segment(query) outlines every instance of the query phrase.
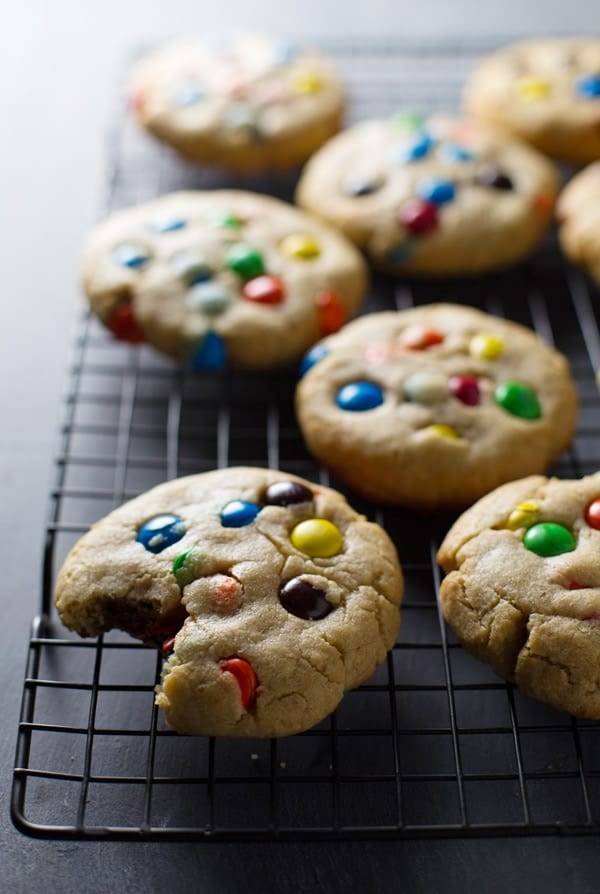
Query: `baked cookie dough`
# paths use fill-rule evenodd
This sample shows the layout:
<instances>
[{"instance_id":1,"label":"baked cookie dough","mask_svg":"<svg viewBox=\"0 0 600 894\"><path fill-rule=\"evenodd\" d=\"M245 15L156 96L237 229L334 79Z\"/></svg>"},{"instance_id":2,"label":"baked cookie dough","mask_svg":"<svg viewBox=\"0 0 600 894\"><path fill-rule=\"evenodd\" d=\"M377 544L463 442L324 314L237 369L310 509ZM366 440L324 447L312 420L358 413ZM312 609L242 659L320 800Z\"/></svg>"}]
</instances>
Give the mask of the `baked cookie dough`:
<instances>
[{"instance_id":1,"label":"baked cookie dough","mask_svg":"<svg viewBox=\"0 0 600 894\"><path fill-rule=\"evenodd\" d=\"M199 369L221 369L229 359L234 365L258 368L267 367L296 358L321 336L336 331L358 306L366 286L366 268L357 250L337 232L282 201L254 193L238 191L175 192L141 205L113 213L93 230L83 250L83 282L93 310L117 337L133 342L149 341L154 347Z\"/></svg>"},{"instance_id":2,"label":"baked cookie dough","mask_svg":"<svg viewBox=\"0 0 600 894\"><path fill-rule=\"evenodd\" d=\"M243 173L270 168L289 168L301 164L340 127L344 108L344 91L339 79L326 60L316 53L263 37L246 35L229 41L185 40L168 45L143 59L135 69L132 80L132 106L142 126L193 162L217 164Z\"/></svg>"},{"instance_id":3,"label":"baked cookie dough","mask_svg":"<svg viewBox=\"0 0 600 894\"><path fill-rule=\"evenodd\" d=\"M468 114L499 127L531 144L550 156L578 164L584 164L600 158L600 38L553 38L526 41L511 45L486 57L470 79L465 92L465 109Z\"/></svg>"},{"instance_id":4,"label":"baked cookie dough","mask_svg":"<svg viewBox=\"0 0 600 894\"><path fill-rule=\"evenodd\" d=\"M600 284L600 162L591 165L575 176L561 193L557 206L557 214L560 224L559 237L562 248L571 260L587 269L591 276Z\"/></svg>"},{"instance_id":5,"label":"baked cookie dough","mask_svg":"<svg viewBox=\"0 0 600 894\"><path fill-rule=\"evenodd\" d=\"M379 503L404 504L426 509L466 506L502 483L524 475L543 471L571 440L578 409L577 396L566 359L523 326L459 305L435 304L400 312L387 312L363 316L312 348L302 363L303 376L296 391L297 416L308 447L316 457L360 494Z\"/></svg>"},{"instance_id":6,"label":"baked cookie dough","mask_svg":"<svg viewBox=\"0 0 600 894\"><path fill-rule=\"evenodd\" d=\"M600 646L600 473L578 480L560 480L534 476L504 485L473 506L454 524L439 550L438 561L448 573L441 586L440 599L444 616L463 645L481 659L488 662L499 675L516 683L524 692L569 713L586 718L600 719L600 675L598 657Z\"/></svg>"},{"instance_id":7,"label":"baked cookie dough","mask_svg":"<svg viewBox=\"0 0 600 894\"><path fill-rule=\"evenodd\" d=\"M299 732L314 725L336 708L345 691L367 680L396 640L403 583L395 548L383 529L356 513L338 492L279 471L254 468L232 468L178 479L162 485L127 503L96 524L73 548L59 575L54 596L63 624L87 637L117 627L145 640L162 641L166 658L156 700L173 729L186 734L242 736L279 736Z\"/></svg>"},{"instance_id":8,"label":"baked cookie dough","mask_svg":"<svg viewBox=\"0 0 600 894\"><path fill-rule=\"evenodd\" d=\"M369 255L375 266L401 274L448 275L476 274L511 264L532 251L541 238L551 217L557 188L556 172L550 162L526 145L474 123L435 116L429 118L407 114L361 123L333 138L307 164L297 190L297 203L338 227Z\"/></svg>"}]
</instances>

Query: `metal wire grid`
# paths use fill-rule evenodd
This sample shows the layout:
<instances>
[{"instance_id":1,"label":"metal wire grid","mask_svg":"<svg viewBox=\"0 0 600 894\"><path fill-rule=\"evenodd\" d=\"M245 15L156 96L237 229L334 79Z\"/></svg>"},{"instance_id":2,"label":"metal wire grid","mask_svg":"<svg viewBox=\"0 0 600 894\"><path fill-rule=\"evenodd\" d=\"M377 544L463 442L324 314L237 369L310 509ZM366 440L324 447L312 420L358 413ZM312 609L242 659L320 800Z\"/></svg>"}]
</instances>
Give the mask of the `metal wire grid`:
<instances>
[{"instance_id":1,"label":"metal wire grid","mask_svg":"<svg viewBox=\"0 0 600 894\"><path fill-rule=\"evenodd\" d=\"M226 840L597 833L600 817L599 724L577 721L524 697L461 649L443 623L437 600L440 578L434 554L452 517L427 517L365 504L349 493L352 503L386 528L397 545L406 575L406 598L399 642L370 682L347 695L336 714L303 735L280 740L219 740L177 736L167 729L153 704L153 688L160 675L161 655L117 632L89 641L75 639L59 625L50 604L55 573L69 547L91 523L118 504L166 478L231 464L267 465L329 483L328 476L305 451L291 408L296 375L200 376L174 366L150 351L117 344L86 314L77 339L60 436L44 556L41 613L34 619L27 660L12 799L12 819L27 834L65 838ZM481 281L397 284L381 278L375 280L366 309L400 308L433 300L457 300L530 325L570 357L582 396L582 421L573 447L555 467L558 474L575 477L599 467L600 404L593 377L600 364L598 319L588 284L581 274L567 268L551 243L525 267ZM404 106L453 108L466 72L483 45L417 49L383 44L358 47L339 44L330 47L350 83L355 118ZM125 116L112 131L109 209L184 185L217 185L216 175L192 171L140 135ZM293 183L284 176L277 181L256 178L249 185L287 196Z\"/></svg>"}]
</instances>

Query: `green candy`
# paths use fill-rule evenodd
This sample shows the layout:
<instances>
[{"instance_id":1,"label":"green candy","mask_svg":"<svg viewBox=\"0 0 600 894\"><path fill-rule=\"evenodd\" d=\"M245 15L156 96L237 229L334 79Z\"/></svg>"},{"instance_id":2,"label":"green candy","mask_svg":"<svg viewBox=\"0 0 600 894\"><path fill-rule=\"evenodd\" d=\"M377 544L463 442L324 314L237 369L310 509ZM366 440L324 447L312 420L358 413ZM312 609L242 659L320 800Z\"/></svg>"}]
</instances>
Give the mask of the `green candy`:
<instances>
[{"instance_id":1,"label":"green candy","mask_svg":"<svg viewBox=\"0 0 600 894\"><path fill-rule=\"evenodd\" d=\"M400 129L408 131L415 131L420 130L424 127L425 119L423 115L412 112L406 112L404 113L398 113L393 116L392 121L394 126Z\"/></svg>"},{"instance_id":2,"label":"green candy","mask_svg":"<svg viewBox=\"0 0 600 894\"><path fill-rule=\"evenodd\" d=\"M540 418L541 414L541 408L539 400L534 390L531 388L518 382L511 381L497 386L495 393L495 399L497 404L507 412L522 419L533 420Z\"/></svg>"},{"instance_id":3,"label":"green candy","mask_svg":"<svg viewBox=\"0 0 600 894\"><path fill-rule=\"evenodd\" d=\"M262 275L265 271L262 255L256 249L241 243L232 246L229 251L227 257L227 266L244 280L249 280Z\"/></svg>"},{"instance_id":4,"label":"green candy","mask_svg":"<svg viewBox=\"0 0 600 894\"><path fill-rule=\"evenodd\" d=\"M197 577L202 558L198 550L192 547L176 556L172 564L172 571L175 576L180 587L187 585Z\"/></svg>"},{"instance_id":5,"label":"green candy","mask_svg":"<svg viewBox=\"0 0 600 894\"><path fill-rule=\"evenodd\" d=\"M221 214L216 214L211 219L211 223L215 228L240 229L242 225L242 221L238 217L231 213L225 213Z\"/></svg>"},{"instance_id":6,"label":"green candy","mask_svg":"<svg viewBox=\"0 0 600 894\"><path fill-rule=\"evenodd\" d=\"M524 547L542 557L550 557L573 551L576 547L576 542L572 533L565 527L559 524L550 522L537 523L528 529L523 539Z\"/></svg>"}]
</instances>

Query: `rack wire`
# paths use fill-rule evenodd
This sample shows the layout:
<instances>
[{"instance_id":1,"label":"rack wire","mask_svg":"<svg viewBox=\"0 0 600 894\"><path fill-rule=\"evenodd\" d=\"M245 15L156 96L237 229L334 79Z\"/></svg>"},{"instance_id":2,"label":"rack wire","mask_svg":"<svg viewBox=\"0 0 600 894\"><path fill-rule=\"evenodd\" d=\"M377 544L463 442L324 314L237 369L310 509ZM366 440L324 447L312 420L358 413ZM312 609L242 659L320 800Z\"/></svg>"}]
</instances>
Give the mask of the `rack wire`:
<instances>
[{"instance_id":1,"label":"rack wire","mask_svg":"<svg viewBox=\"0 0 600 894\"><path fill-rule=\"evenodd\" d=\"M294 370L276 375L198 375L178 367L148 349L116 344L94 320L84 313L76 342L60 435L46 533L40 613L33 622L26 667L12 799L13 822L26 834L57 838L230 840L376 838L597 833L600 828L600 724L575 720L525 697L463 651L444 624L437 601L440 578L434 555L452 516L428 516L366 504L348 492L352 504L386 527L397 546L406 575L406 598L399 641L371 681L347 695L334 715L302 735L278 740L220 740L178 736L168 730L153 704L153 688L160 674L161 653L118 632L80 641L59 625L51 604L54 576L68 549L90 524L119 503L168 478L230 464L267 465L329 483L329 478L307 453L293 415ZM374 279L366 310L400 308L436 300L455 300L527 324L569 356L582 398L582 420L573 445L552 471L573 478L597 469L600 462L600 403L593 374L600 366L598 306L583 275L567 267L551 239L533 259L517 269L480 280L427 283ZM402 44L336 42L327 46L350 86L352 120L400 109L456 109L464 77L487 45L477 43L419 48ZM176 188L239 185L290 198L293 177L255 177L236 184L218 174L191 169L138 131L127 113L121 112L110 136L109 210Z\"/></svg>"}]
</instances>

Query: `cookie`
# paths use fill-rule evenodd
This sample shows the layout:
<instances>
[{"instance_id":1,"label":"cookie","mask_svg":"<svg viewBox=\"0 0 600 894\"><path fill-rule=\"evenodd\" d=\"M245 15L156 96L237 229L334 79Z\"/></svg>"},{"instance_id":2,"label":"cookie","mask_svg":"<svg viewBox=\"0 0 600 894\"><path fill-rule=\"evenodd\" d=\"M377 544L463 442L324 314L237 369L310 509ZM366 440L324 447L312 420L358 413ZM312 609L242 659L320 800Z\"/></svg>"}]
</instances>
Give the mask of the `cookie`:
<instances>
[{"instance_id":1,"label":"cookie","mask_svg":"<svg viewBox=\"0 0 600 894\"><path fill-rule=\"evenodd\" d=\"M440 597L443 614L463 645L480 659L488 662L499 675L516 683L527 694L577 716L600 719L600 691L597 668L600 649L600 472L580 480L562 480L533 476L501 486L467 511L453 526L439 550L438 561L448 573L441 586Z\"/></svg>"},{"instance_id":2,"label":"cookie","mask_svg":"<svg viewBox=\"0 0 600 894\"><path fill-rule=\"evenodd\" d=\"M357 250L336 232L278 199L241 191L176 192L142 205L113 213L93 230L83 251L83 282L93 310L116 336L132 342L147 341L161 351L201 369L219 369L229 360L235 365L262 368L297 358L310 344L339 327L358 306L366 286L366 268Z\"/></svg>"},{"instance_id":3,"label":"cookie","mask_svg":"<svg viewBox=\"0 0 600 894\"><path fill-rule=\"evenodd\" d=\"M485 58L470 79L465 92L464 103L467 113L487 123L498 126L509 133L521 138L550 156L577 164L584 164L600 158L600 40L591 38L551 38L517 43L500 50Z\"/></svg>"},{"instance_id":4,"label":"cookie","mask_svg":"<svg viewBox=\"0 0 600 894\"><path fill-rule=\"evenodd\" d=\"M511 264L532 251L544 233L551 216L557 188L556 173L551 163L526 145L472 123L439 116L398 115L388 119L363 122L333 138L307 164L297 190L297 203L338 227L368 254L375 265L389 271L402 274L447 275L476 274Z\"/></svg>"},{"instance_id":5,"label":"cookie","mask_svg":"<svg viewBox=\"0 0 600 894\"><path fill-rule=\"evenodd\" d=\"M557 215L560 222L559 234L561 245L566 254L574 263L582 265L599 284L600 282L600 161L585 169L574 177L561 193L557 206Z\"/></svg>"},{"instance_id":6,"label":"cookie","mask_svg":"<svg viewBox=\"0 0 600 894\"><path fill-rule=\"evenodd\" d=\"M301 164L340 127L344 108L344 92L340 81L330 65L318 54L258 36L245 35L230 41L184 40L169 45L143 59L134 71L132 87L132 106L141 125L191 161L224 166L239 172L250 172L271 168L286 169Z\"/></svg>"},{"instance_id":7,"label":"cookie","mask_svg":"<svg viewBox=\"0 0 600 894\"><path fill-rule=\"evenodd\" d=\"M577 415L578 399L566 359L524 327L460 305L435 304L404 311L373 314L358 319L313 348L302 362L303 375L296 392L297 416L308 447L317 458L364 497L382 503L403 504L426 509L467 505L502 483L524 475L543 471L571 440Z\"/></svg>"},{"instance_id":8,"label":"cookie","mask_svg":"<svg viewBox=\"0 0 600 894\"><path fill-rule=\"evenodd\" d=\"M279 471L250 468L234 468L186 477L163 484L126 504L96 524L74 547L59 574L54 598L63 624L87 637L117 627L145 640L162 641L166 658L156 700L173 729L186 734L245 736L281 736L308 729L336 708L345 691L367 680L396 640L403 583L395 550L385 531L355 512L338 492Z\"/></svg>"}]
</instances>

